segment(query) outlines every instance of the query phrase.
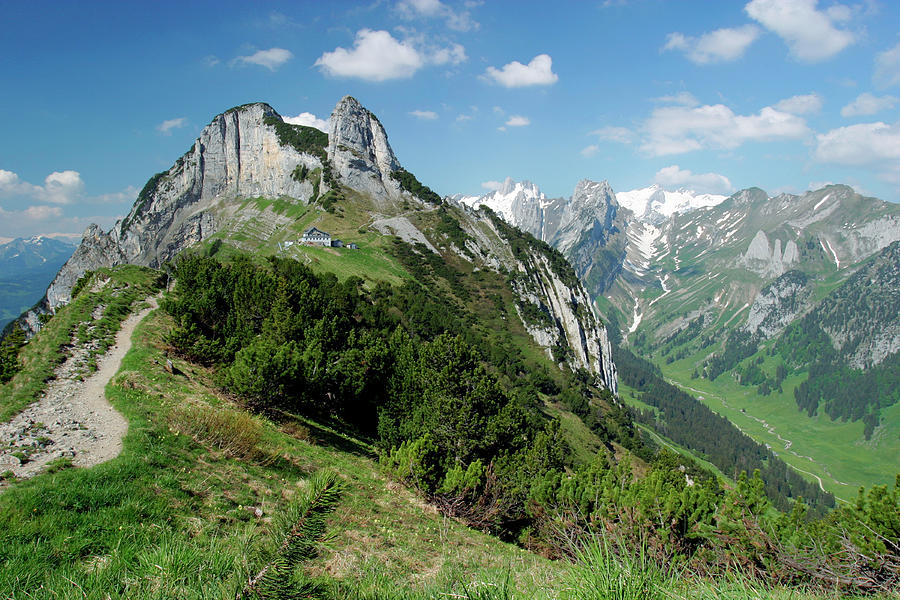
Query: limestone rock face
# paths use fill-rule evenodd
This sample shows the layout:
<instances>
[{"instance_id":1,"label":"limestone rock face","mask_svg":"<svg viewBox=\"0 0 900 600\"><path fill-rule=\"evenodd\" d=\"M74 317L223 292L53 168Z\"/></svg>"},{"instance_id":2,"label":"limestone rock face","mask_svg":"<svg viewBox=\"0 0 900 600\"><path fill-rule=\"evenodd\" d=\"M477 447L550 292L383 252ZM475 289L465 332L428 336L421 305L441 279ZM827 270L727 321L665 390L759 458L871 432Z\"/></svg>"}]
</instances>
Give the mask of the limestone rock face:
<instances>
[{"instance_id":1,"label":"limestone rock face","mask_svg":"<svg viewBox=\"0 0 900 600\"><path fill-rule=\"evenodd\" d=\"M549 238L552 244L565 254L587 233L592 237L598 239L611 229L618 207L614 193L607 181L595 182L586 179L580 181L576 186L570 201L566 204L561 215L558 230Z\"/></svg>"},{"instance_id":2,"label":"limestone rock face","mask_svg":"<svg viewBox=\"0 0 900 600\"><path fill-rule=\"evenodd\" d=\"M70 301L72 286L85 271L127 263L156 267L188 247L207 239L219 229L219 215L235 208L228 203L238 198L259 197L278 198L286 195L307 203L314 192L311 181L299 181L291 175L298 166L305 164L310 170L323 167L320 159L281 142L274 128L265 121L282 119L268 104L256 103L236 108L219 115L203 130L191 149L168 170L151 178L128 215L106 233L94 224L86 230L81 244L48 288L44 303L26 320L36 325L38 312L50 312Z\"/></svg>"},{"instance_id":3,"label":"limestone rock face","mask_svg":"<svg viewBox=\"0 0 900 600\"><path fill-rule=\"evenodd\" d=\"M793 321L806 307L812 291L808 285L808 278L803 272L792 270L785 273L761 290L752 304L745 329L766 339L771 337Z\"/></svg>"},{"instance_id":4,"label":"limestone rock face","mask_svg":"<svg viewBox=\"0 0 900 600\"><path fill-rule=\"evenodd\" d=\"M401 167L391 148L385 131L380 121L354 98L346 96L336 106L331 116L331 128L329 136L328 157L336 174L346 186L370 194L377 202L386 203L399 199L401 194L398 182L391 178L391 174Z\"/></svg>"},{"instance_id":5,"label":"limestone rock face","mask_svg":"<svg viewBox=\"0 0 900 600\"><path fill-rule=\"evenodd\" d=\"M789 266L798 260L799 250L794 240L787 240L783 252L781 240L776 238L771 246L765 231L759 230L751 241L746 252L741 258L741 263L748 269L764 277L776 277L782 275Z\"/></svg>"},{"instance_id":6,"label":"limestone rock face","mask_svg":"<svg viewBox=\"0 0 900 600\"><path fill-rule=\"evenodd\" d=\"M502 266L506 271L517 274L509 278L517 297L517 311L529 335L543 348L549 357L567 363L574 369L583 368L597 377L597 382L617 394L617 372L612 357L612 349L606 328L595 313L592 302L584 286L571 271L567 278L560 271L559 264L554 265L548 252L535 245L530 247L527 253L514 256L509 249L503 228L482 213L471 213L480 224L488 226L495 236L487 237L474 222L469 224L466 231L473 235L482 254L500 262L492 268ZM523 313L522 307L531 304L547 317L538 322L529 319ZM490 238L499 239L500 243L492 242Z\"/></svg>"}]
</instances>

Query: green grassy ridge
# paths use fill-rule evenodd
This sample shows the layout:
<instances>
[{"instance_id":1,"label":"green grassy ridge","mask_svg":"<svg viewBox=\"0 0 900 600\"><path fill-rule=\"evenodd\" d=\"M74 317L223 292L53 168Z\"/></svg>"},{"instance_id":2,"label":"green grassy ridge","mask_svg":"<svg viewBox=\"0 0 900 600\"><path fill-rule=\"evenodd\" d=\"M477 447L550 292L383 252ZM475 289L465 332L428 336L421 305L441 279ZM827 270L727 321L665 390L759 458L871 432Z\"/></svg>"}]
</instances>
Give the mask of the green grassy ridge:
<instances>
[{"instance_id":1,"label":"green grassy ridge","mask_svg":"<svg viewBox=\"0 0 900 600\"><path fill-rule=\"evenodd\" d=\"M100 339L101 350L105 351L133 304L159 287L159 273L147 268L130 265L114 269L100 269L92 273L86 289L77 295L70 304L60 308L55 316L20 351L21 371L8 382L0 387L0 422L6 422L36 399L44 388L46 381L52 377L54 368L65 360L65 349L72 341L80 324L92 321L91 313L99 303L108 306L103 317L97 321L98 327L92 335ZM91 284L109 277L110 282L95 291L91 291Z\"/></svg>"},{"instance_id":2,"label":"green grassy ridge","mask_svg":"<svg viewBox=\"0 0 900 600\"><path fill-rule=\"evenodd\" d=\"M309 421L288 419L279 424L262 419L264 433L261 444L269 459L253 462L232 459L171 430L168 414L183 403L229 406L207 386L210 374L176 360L179 375L168 374L157 364L164 361L160 335L170 327L169 318L156 311L137 328L134 345L107 391L115 407L128 417L130 425L122 455L93 469L68 469L15 484L0 496L0 596L54 597L89 590L89 596L202 598L229 595L260 562L259 554L268 534L266 519L257 519L243 507L261 507L265 516L278 511L310 473L325 467L338 471L349 487L331 523L332 537L311 567L311 573L360 583L385 579L413 590L433 585L445 589L457 583L462 565L477 567L466 571L466 581L491 580L517 565L516 585L530 590L532 576L549 583L559 578L560 569L536 556L447 520L382 473L365 442L329 435L328 428Z\"/></svg>"},{"instance_id":3,"label":"green grassy ridge","mask_svg":"<svg viewBox=\"0 0 900 600\"><path fill-rule=\"evenodd\" d=\"M133 347L107 391L113 403L130 421L122 455L92 469L69 468L16 484L0 496L0 593L3 597L64 598L229 598L266 561L268 543L274 534L267 517L282 510L311 473L326 467L341 474L345 491L333 517L328 520L330 536L305 570L330 598L407 599L459 597L492 599L523 598L589 599L616 593L622 598L824 598L821 592L763 586L738 576L714 581L685 573L668 575L636 554L612 555L600 546L588 547L575 564L549 561L449 520L381 472L366 443L309 420L286 418L278 423L256 417L263 430L259 448L270 458L241 461L171 430L171 411L186 404L241 410L210 387L211 373L177 359L175 376L157 365L164 359L161 338L172 324L168 317L157 310L136 328ZM256 518L246 507L261 507L264 517Z\"/></svg>"}]
</instances>

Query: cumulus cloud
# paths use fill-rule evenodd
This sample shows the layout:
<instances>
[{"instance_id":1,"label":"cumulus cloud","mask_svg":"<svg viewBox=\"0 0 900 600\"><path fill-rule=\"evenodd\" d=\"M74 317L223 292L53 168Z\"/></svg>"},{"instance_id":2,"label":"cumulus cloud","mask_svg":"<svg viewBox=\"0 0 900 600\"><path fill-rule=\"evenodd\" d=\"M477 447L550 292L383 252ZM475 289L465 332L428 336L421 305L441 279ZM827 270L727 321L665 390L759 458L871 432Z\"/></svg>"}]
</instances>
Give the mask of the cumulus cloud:
<instances>
[{"instance_id":1,"label":"cumulus cloud","mask_svg":"<svg viewBox=\"0 0 900 600\"><path fill-rule=\"evenodd\" d=\"M526 66L516 60L507 64L500 69L491 66L487 68L484 77L508 88L541 85L553 85L558 79L558 75L552 72L552 58L547 54L536 55Z\"/></svg>"},{"instance_id":2,"label":"cumulus cloud","mask_svg":"<svg viewBox=\"0 0 900 600\"><path fill-rule=\"evenodd\" d=\"M357 32L352 50L340 47L331 52L326 52L314 63L320 70L329 75L339 77L353 77L369 81L380 82L395 79L410 78L420 69L427 64L439 65L450 64L459 64L467 59L464 47L458 43L445 47L437 47L418 49L415 44L424 42L424 38L403 40L397 40L389 32L363 29Z\"/></svg>"},{"instance_id":3,"label":"cumulus cloud","mask_svg":"<svg viewBox=\"0 0 900 600\"><path fill-rule=\"evenodd\" d=\"M736 28L725 28L706 33L699 37L690 37L678 32L670 33L667 37L666 44L662 47L663 51L675 50L683 52L688 59L697 64L701 65L733 61L742 57L749 46L760 36L760 29L752 24Z\"/></svg>"},{"instance_id":4,"label":"cumulus cloud","mask_svg":"<svg viewBox=\"0 0 900 600\"><path fill-rule=\"evenodd\" d=\"M845 106L841 110L841 115L845 117L872 115L882 111L892 109L899 99L893 96L886 96L878 97L868 93L862 93L853 101Z\"/></svg>"},{"instance_id":5,"label":"cumulus cloud","mask_svg":"<svg viewBox=\"0 0 900 600\"><path fill-rule=\"evenodd\" d=\"M873 78L876 84L881 87L887 87L900 84L900 43L892 48L877 55L875 61L875 70Z\"/></svg>"},{"instance_id":6,"label":"cumulus cloud","mask_svg":"<svg viewBox=\"0 0 900 600\"><path fill-rule=\"evenodd\" d=\"M78 172L71 170L53 172L46 176L43 185L35 185L20 179L16 173L0 169L0 197L25 197L42 203L61 204L70 204L83 194L84 184Z\"/></svg>"},{"instance_id":7,"label":"cumulus cloud","mask_svg":"<svg viewBox=\"0 0 900 600\"><path fill-rule=\"evenodd\" d=\"M187 123L187 119L183 117L173 119L165 120L155 128L164 135L171 135L171 130L184 127Z\"/></svg>"},{"instance_id":8,"label":"cumulus cloud","mask_svg":"<svg viewBox=\"0 0 900 600\"><path fill-rule=\"evenodd\" d=\"M427 62L437 65L442 65L447 64L458 65L467 60L467 56L465 52L465 48L458 43L454 43L449 46L442 48L433 48L425 52Z\"/></svg>"},{"instance_id":9,"label":"cumulus cloud","mask_svg":"<svg viewBox=\"0 0 900 600\"><path fill-rule=\"evenodd\" d=\"M808 136L810 131L803 118L768 106L761 109L757 114L739 115L726 106L718 104L694 107L680 106L666 106L655 109L642 127L645 136L641 148L646 153L656 156L676 154L707 148L731 149L749 141L800 139Z\"/></svg>"},{"instance_id":10,"label":"cumulus cloud","mask_svg":"<svg viewBox=\"0 0 900 600\"><path fill-rule=\"evenodd\" d=\"M468 31L478 29L480 24L473 20L469 10L456 10L439 0L402 0L395 5L397 10L405 19L426 18L437 18L445 20L447 27L456 31Z\"/></svg>"},{"instance_id":11,"label":"cumulus cloud","mask_svg":"<svg viewBox=\"0 0 900 600\"><path fill-rule=\"evenodd\" d=\"M660 169L654 176L654 182L667 189L688 188L701 193L728 194L734 189L728 177L715 173L694 173L687 169L681 169L677 164Z\"/></svg>"},{"instance_id":12,"label":"cumulus cloud","mask_svg":"<svg viewBox=\"0 0 900 600\"><path fill-rule=\"evenodd\" d=\"M239 56L234 59L233 64L239 65L246 64L252 64L261 66L274 71L292 58L294 54L288 50L281 48L270 48L272 49L258 51L251 55L243 56Z\"/></svg>"},{"instance_id":13,"label":"cumulus cloud","mask_svg":"<svg viewBox=\"0 0 900 600\"><path fill-rule=\"evenodd\" d=\"M857 124L832 130L816 136L817 145L813 157L822 162L853 166L869 167L895 174L900 174L900 120L892 125L880 122Z\"/></svg>"},{"instance_id":14,"label":"cumulus cloud","mask_svg":"<svg viewBox=\"0 0 900 600\"><path fill-rule=\"evenodd\" d=\"M438 114L434 111L420 110L414 110L409 112L410 115L418 119L423 120L435 120L438 118Z\"/></svg>"},{"instance_id":15,"label":"cumulus cloud","mask_svg":"<svg viewBox=\"0 0 900 600\"><path fill-rule=\"evenodd\" d=\"M530 125L531 123L530 119L526 117L519 115L511 115L509 119L505 122L505 126L512 127L521 127Z\"/></svg>"},{"instance_id":16,"label":"cumulus cloud","mask_svg":"<svg viewBox=\"0 0 900 600\"><path fill-rule=\"evenodd\" d=\"M330 120L326 119L321 119L309 112L303 112L293 117L284 117L283 120L287 123L312 127L320 130L326 133L330 133Z\"/></svg>"},{"instance_id":17,"label":"cumulus cloud","mask_svg":"<svg viewBox=\"0 0 900 600\"><path fill-rule=\"evenodd\" d=\"M782 100L775 105L774 108L783 112L795 115L801 115L819 112L823 105L823 100L818 94L812 93L813 94L798 95Z\"/></svg>"},{"instance_id":18,"label":"cumulus cloud","mask_svg":"<svg viewBox=\"0 0 900 600\"><path fill-rule=\"evenodd\" d=\"M500 190L503 186L502 182L490 180L491 181L486 181L481 183L481 188L491 191L495 191Z\"/></svg>"},{"instance_id":19,"label":"cumulus cloud","mask_svg":"<svg viewBox=\"0 0 900 600\"><path fill-rule=\"evenodd\" d=\"M580 154L585 157L590 157L596 154L599 150L599 146L594 144L587 146L580 151Z\"/></svg>"},{"instance_id":20,"label":"cumulus cloud","mask_svg":"<svg viewBox=\"0 0 900 600\"><path fill-rule=\"evenodd\" d=\"M804 62L816 62L830 58L855 42L856 37L852 32L836 27L836 23L850 19L851 12L847 7L837 4L824 11L817 9L817 0L753 0L744 7L749 16L783 39L794 57Z\"/></svg>"}]
</instances>

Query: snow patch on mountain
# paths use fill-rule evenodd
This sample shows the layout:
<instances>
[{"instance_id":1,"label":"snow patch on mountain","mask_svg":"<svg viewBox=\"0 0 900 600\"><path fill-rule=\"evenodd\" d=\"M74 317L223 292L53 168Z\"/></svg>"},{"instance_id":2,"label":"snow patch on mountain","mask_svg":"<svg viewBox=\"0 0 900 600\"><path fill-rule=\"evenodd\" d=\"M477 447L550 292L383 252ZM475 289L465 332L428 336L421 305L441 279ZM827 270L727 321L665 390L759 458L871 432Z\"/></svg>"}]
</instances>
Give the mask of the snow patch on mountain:
<instances>
[{"instance_id":1,"label":"snow patch on mountain","mask_svg":"<svg viewBox=\"0 0 900 600\"><path fill-rule=\"evenodd\" d=\"M669 218L676 213L684 213L700 208L716 206L725 200L727 196L711 194L698 194L690 190L682 189L675 191L666 190L655 184L649 187L616 193L616 199L620 206L632 211L638 220L647 222L658 223Z\"/></svg>"}]
</instances>

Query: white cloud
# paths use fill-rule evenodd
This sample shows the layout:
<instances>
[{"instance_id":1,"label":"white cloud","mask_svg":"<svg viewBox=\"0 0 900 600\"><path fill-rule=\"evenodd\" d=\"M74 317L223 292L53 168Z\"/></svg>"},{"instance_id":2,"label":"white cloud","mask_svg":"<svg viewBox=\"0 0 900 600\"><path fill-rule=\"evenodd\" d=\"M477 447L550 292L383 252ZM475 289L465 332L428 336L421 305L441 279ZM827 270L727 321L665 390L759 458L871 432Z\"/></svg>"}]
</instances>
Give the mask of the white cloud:
<instances>
[{"instance_id":1,"label":"white cloud","mask_svg":"<svg viewBox=\"0 0 900 600\"><path fill-rule=\"evenodd\" d=\"M415 117L421 120L435 120L438 118L438 114L433 111L418 110L414 110L409 112L410 115Z\"/></svg>"},{"instance_id":2,"label":"white cloud","mask_svg":"<svg viewBox=\"0 0 900 600\"><path fill-rule=\"evenodd\" d=\"M294 117L284 117L283 119L286 123L311 127L318 129L326 133L330 132L330 119L320 119L313 114L308 112L303 112Z\"/></svg>"},{"instance_id":3,"label":"white cloud","mask_svg":"<svg viewBox=\"0 0 900 600\"><path fill-rule=\"evenodd\" d=\"M436 48L426 51L426 61L432 64L439 65L449 64L457 65L467 61L467 56L465 52L465 48L460 44L454 43L449 46L444 48Z\"/></svg>"},{"instance_id":4,"label":"white cloud","mask_svg":"<svg viewBox=\"0 0 900 600\"><path fill-rule=\"evenodd\" d=\"M459 114L456 118L456 122L463 122L467 121L472 120L473 117L471 115L463 114Z\"/></svg>"},{"instance_id":5,"label":"white cloud","mask_svg":"<svg viewBox=\"0 0 900 600\"><path fill-rule=\"evenodd\" d=\"M660 169L654 176L654 182L667 189L688 188L701 193L726 194L732 191L733 187L729 179L722 175L715 173L696 174L687 169L681 169L677 164Z\"/></svg>"},{"instance_id":6,"label":"white cloud","mask_svg":"<svg viewBox=\"0 0 900 600\"><path fill-rule=\"evenodd\" d=\"M116 204L125 203L130 204L134 202L138 194L138 189L133 186L129 186L124 190L119 192L115 192L103 194L89 198L89 201L93 203L106 204Z\"/></svg>"},{"instance_id":7,"label":"white cloud","mask_svg":"<svg viewBox=\"0 0 900 600\"><path fill-rule=\"evenodd\" d=\"M479 23L473 20L468 10L455 10L439 0L402 0L395 5L399 13L406 19L423 18L443 18L448 28L458 31L468 31L480 28Z\"/></svg>"},{"instance_id":8,"label":"white cloud","mask_svg":"<svg viewBox=\"0 0 900 600\"><path fill-rule=\"evenodd\" d=\"M798 95L782 100L773 106L779 111L795 115L801 115L819 112L823 105L823 100L818 94L812 93L813 94Z\"/></svg>"},{"instance_id":9,"label":"white cloud","mask_svg":"<svg viewBox=\"0 0 900 600\"><path fill-rule=\"evenodd\" d=\"M340 77L354 77L369 81L379 82L394 79L411 78L425 63L425 59L410 43L397 41L388 31L377 31L363 29L357 32L352 51L338 46L333 52L326 52L314 63L324 72L330 75Z\"/></svg>"},{"instance_id":10,"label":"white cloud","mask_svg":"<svg viewBox=\"0 0 900 600\"><path fill-rule=\"evenodd\" d=\"M492 181L486 181L481 183L481 187L486 190L495 191L500 190L503 186L503 182L496 181L490 180Z\"/></svg>"},{"instance_id":11,"label":"white cloud","mask_svg":"<svg viewBox=\"0 0 900 600\"><path fill-rule=\"evenodd\" d=\"M892 48L877 55L875 61L875 71L873 77L874 82L881 87L888 87L900 84L900 43Z\"/></svg>"},{"instance_id":12,"label":"white cloud","mask_svg":"<svg viewBox=\"0 0 900 600\"><path fill-rule=\"evenodd\" d=\"M90 223L97 223L106 230L114 224L116 217L108 215L98 215L79 217L66 216L61 206L53 206L38 204L19 210L6 210L0 207L0 236L7 237L25 237L38 234L47 236L64 238L75 243L80 241L82 233Z\"/></svg>"},{"instance_id":13,"label":"white cloud","mask_svg":"<svg viewBox=\"0 0 900 600\"><path fill-rule=\"evenodd\" d=\"M281 48L270 48L272 49L258 51L251 55L244 56L240 56L234 59L233 64L253 64L262 66L272 71L274 71L293 57L292 51Z\"/></svg>"},{"instance_id":14,"label":"white cloud","mask_svg":"<svg viewBox=\"0 0 900 600\"><path fill-rule=\"evenodd\" d=\"M683 52L689 60L697 64L708 64L733 61L742 57L746 50L760 35L760 29L753 25L746 25L738 28L725 28L706 33L699 37L689 37L677 32L668 34L666 43L663 47L662 51L675 50Z\"/></svg>"},{"instance_id":15,"label":"white cloud","mask_svg":"<svg viewBox=\"0 0 900 600\"><path fill-rule=\"evenodd\" d=\"M801 61L814 62L831 58L856 41L856 37L852 32L838 28L834 25L851 17L851 11L844 6L834 5L826 11L817 10L817 0L753 0L744 7L749 16L781 37L787 44L792 55Z\"/></svg>"},{"instance_id":16,"label":"white cloud","mask_svg":"<svg viewBox=\"0 0 900 600\"><path fill-rule=\"evenodd\" d=\"M156 128L160 132L165 135L171 135L171 130L173 129L185 127L187 123L187 119L184 117L166 120L159 124Z\"/></svg>"},{"instance_id":17,"label":"white cloud","mask_svg":"<svg viewBox=\"0 0 900 600\"><path fill-rule=\"evenodd\" d=\"M552 85L558 80L558 76L552 72L552 58L546 54L541 54L534 57L528 65L524 65L516 61L506 64L501 70L492 66L488 67L483 77L494 81L508 88L541 85Z\"/></svg>"},{"instance_id":18,"label":"white cloud","mask_svg":"<svg viewBox=\"0 0 900 600\"><path fill-rule=\"evenodd\" d=\"M83 194L84 184L77 171L69 170L58 172L53 172L46 176L43 185L35 185L20 179L16 173L0 169L0 197L25 197L42 203L63 204L70 204Z\"/></svg>"},{"instance_id":19,"label":"white cloud","mask_svg":"<svg viewBox=\"0 0 900 600\"><path fill-rule=\"evenodd\" d=\"M78 172L70 170L59 172L54 172L46 177L42 195L45 200L55 204L69 204L82 194L84 188L84 184Z\"/></svg>"},{"instance_id":20,"label":"white cloud","mask_svg":"<svg viewBox=\"0 0 900 600\"><path fill-rule=\"evenodd\" d=\"M834 181L827 180L825 181L814 181L809 183L807 190L812 191L819 190L831 185L834 185Z\"/></svg>"},{"instance_id":21,"label":"white cloud","mask_svg":"<svg viewBox=\"0 0 900 600\"><path fill-rule=\"evenodd\" d=\"M587 146L580 151L580 154L585 157L590 157L596 154L599 150L599 146L594 144Z\"/></svg>"},{"instance_id":22,"label":"white cloud","mask_svg":"<svg viewBox=\"0 0 900 600\"><path fill-rule=\"evenodd\" d=\"M886 96L878 97L868 93L862 93L853 101L845 106L841 110L841 115L845 117L872 115L882 111L891 109L898 102L898 98L891 96Z\"/></svg>"},{"instance_id":23,"label":"white cloud","mask_svg":"<svg viewBox=\"0 0 900 600\"><path fill-rule=\"evenodd\" d=\"M22 211L24 216L32 220L45 220L51 218L58 218L62 216L62 210L59 206L37 205L29 207Z\"/></svg>"},{"instance_id":24,"label":"white cloud","mask_svg":"<svg viewBox=\"0 0 900 600\"><path fill-rule=\"evenodd\" d=\"M602 140L610 141L627 144L632 141L634 137L634 133L630 130L623 127L608 126L592 131L590 135L596 135Z\"/></svg>"},{"instance_id":25,"label":"white cloud","mask_svg":"<svg viewBox=\"0 0 900 600\"><path fill-rule=\"evenodd\" d=\"M900 174L900 121L891 125L881 122L857 124L832 130L816 136L817 144L814 155L816 159L822 162L854 166L868 167Z\"/></svg>"},{"instance_id":26,"label":"white cloud","mask_svg":"<svg viewBox=\"0 0 900 600\"><path fill-rule=\"evenodd\" d=\"M760 141L784 139L799 139L810 135L810 130L802 118L767 106L753 115L737 115L728 107L718 104L694 107L678 106L666 106L655 109L643 126L645 137L641 146L643 151L656 156L684 153L705 148L735 148L748 141Z\"/></svg>"},{"instance_id":27,"label":"white cloud","mask_svg":"<svg viewBox=\"0 0 900 600\"><path fill-rule=\"evenodd\" d=\"M518 115L511 115L509 119L505 122L505 126L512 127L518 127L527 126L531 124L530 119L526 117Z\"/></svg>"},{"instance_id":28,"label":"white cloud","mask_svg":"<svg viewBox=\"0 0 900 600\"><path fill-rule=\"evenodd\" d=\"M691 92L683 91L672 95L668 95L656 98L656 102L675 104L692 107L701 104Z\"/></svg>"}]
</instances>

